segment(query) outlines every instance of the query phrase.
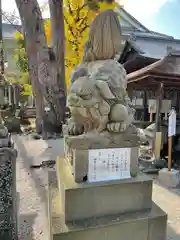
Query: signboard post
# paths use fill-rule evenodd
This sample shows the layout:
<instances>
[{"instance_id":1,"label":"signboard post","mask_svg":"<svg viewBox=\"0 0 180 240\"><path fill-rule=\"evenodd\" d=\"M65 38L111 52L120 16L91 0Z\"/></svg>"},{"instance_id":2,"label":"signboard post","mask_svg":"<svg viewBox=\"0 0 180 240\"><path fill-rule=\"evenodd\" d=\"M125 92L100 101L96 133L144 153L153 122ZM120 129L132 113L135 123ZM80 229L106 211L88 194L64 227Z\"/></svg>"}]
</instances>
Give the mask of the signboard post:
<instances>
[{"instance_id":1,"label":"signboard post","mask_svg":"<svg viewBox=\"0 0 180 240\"><path fill-rule=\"evenodd\" d=\"M150 120L148 121L152 122L153 121L153 117L152 106L149 107L150 113Z\"/></svg>"},{"instance_id":2,"label":"signboard post","mask_svg":"<svg viewBox=\"0 0 180 240\"><path fill-rule=\"evenodd\" d=\"M171 171L172 161L172 136L176 135L176 113L174 109L172 109L169 115L168 128L168 170Z\"/></svg>"}]
</instances>

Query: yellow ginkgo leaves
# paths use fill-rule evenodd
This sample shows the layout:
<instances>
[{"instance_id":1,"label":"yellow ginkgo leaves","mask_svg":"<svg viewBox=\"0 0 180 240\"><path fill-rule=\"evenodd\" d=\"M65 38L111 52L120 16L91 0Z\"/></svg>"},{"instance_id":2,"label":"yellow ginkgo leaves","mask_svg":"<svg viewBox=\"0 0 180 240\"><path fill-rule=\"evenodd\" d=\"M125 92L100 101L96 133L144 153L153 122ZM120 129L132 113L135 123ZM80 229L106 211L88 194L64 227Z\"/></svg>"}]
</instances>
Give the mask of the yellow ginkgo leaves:
<instances>
[{"instance_id":1,"label":"yellow ginkgo leaves","mask_svg":"<svg viewBox=\"0 0 180 240\"><path fill-rule=\"evenodd\" d=\"M63 5L64 17L65 39L66 40L65 51L65 56L66 78L66 84L68 89L70 81L70 74L73 68L77 65L81 63L84 53L84 45L88 38L89 30L91 23L97 14L106 10L110 9L114 9L120 5L116 2L112 1L112 3L105 2L96 0L64 0L64 7ZM46 37L48 46L52 45L51 44L51 27L50 20L46 20L44 24ZM89 8L89 2L93 2L91 3L97 6L95 7ZM21 38L23 39L23 35L20 35L16 32L18 39Z\"/></svg>"}]
</instances>

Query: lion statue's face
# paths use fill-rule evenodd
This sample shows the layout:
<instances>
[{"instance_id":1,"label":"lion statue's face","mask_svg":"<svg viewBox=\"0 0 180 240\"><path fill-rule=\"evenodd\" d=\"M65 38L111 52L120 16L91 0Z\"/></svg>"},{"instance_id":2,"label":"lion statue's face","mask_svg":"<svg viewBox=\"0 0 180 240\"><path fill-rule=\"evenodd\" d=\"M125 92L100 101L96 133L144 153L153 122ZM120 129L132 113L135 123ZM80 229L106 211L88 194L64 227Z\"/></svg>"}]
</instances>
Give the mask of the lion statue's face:
<instances>
[{"instance_id":1,"label":"lion statue's face","mask_svg":"<svg viewBox=\"0 0 180 240\"><path fill-rule=\"evenodd\" d=\"M83 125L85 133L93 129L97 129L99 126L99 122L102 117L101 115L102 115L101 107L103 100L99 93L95 83L91 80L90 80L86 77L82 77L78 79L71 85L70 92L68 98L68 105L71 111L71 115L74 122L74 123Z\"/></svg>"}]
</instances>

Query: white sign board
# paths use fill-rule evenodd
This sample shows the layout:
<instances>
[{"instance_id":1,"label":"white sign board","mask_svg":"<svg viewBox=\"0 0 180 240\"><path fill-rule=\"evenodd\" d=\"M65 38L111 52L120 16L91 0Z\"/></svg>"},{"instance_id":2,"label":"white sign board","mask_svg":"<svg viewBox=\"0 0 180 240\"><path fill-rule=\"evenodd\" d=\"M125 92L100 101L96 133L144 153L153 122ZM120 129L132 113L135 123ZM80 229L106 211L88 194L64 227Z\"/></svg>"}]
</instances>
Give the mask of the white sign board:
<instances>
[{"instance_id":1,"label":"white sign board","mask_svg":"<svg viewBox=\"0 0 180 240\"><path fill-rule=\"evenodd\" d=\"M132 100L132 105L135 106L143 106L143 99L141 98L135 98L133 99Z\"/></svg>"},{"instance_id":2,"label":"white sign board","mask_svg":"<svg viewBox=\"0 0 180 240\"><path fill-rule=\"evenodd\" d=\"M172 136L176 135L176 114L175 110L172 110L169 115L168 128L168 135L169 137Z\"/></svg>"},{"instance_id":3,"label":"white sign board","mask_svg":"<svg viewBox=\"0 0 180 240\"><path fill-rule=\"evenodd\" d=\"M168 113L170 111L171 107L171 100L165 99L162 100L161 113ZM156 113L157 100L155 99L150 99L148 100L149 114L150 112L152 113Z\"/></svg>"},{"instance_id":4,"label":"white sign board","mask_svg":"<svg viewBox=\"0 0 180 240\"><path fill-rule=\"evenodd\" d=\"M171 109L171 100L165 99L162 101L161 112L162 113L168 113Z\"/></svg>"},{"instance_id":5,"label":"white sign board","mask_svg":"<svg viewBox=\"0 0 180 240\"><path fill-rule=\"evenodd\" d=\"M131 178L130 173L130 163L131 149L129 148L117 148L115 149L95 149L89 150L89 156L88 177L88 181L91 182L109 181L110 180L124 179Z\"/></svg>"},{"instance_id":6,"label":"white sign board","mask_svg":"<svg viewBox=\"0 0 180 240\"><path fill-rule=\"evenodd\" d=\"M148 102L148 112L151 113L149 112L153 113L156 113L156 107L157 103L156 99L149 99Z\"/></svg>"}]
</instances>

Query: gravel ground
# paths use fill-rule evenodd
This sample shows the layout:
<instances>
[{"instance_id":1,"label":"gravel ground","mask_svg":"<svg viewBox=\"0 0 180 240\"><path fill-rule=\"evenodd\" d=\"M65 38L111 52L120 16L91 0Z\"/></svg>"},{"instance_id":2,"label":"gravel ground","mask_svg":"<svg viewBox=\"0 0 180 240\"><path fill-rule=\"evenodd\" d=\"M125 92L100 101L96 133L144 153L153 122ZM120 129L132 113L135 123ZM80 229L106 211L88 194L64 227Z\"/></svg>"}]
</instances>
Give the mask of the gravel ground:
<instances>
[{"instance_id":1,"label":"gravel ground","mask_svg":"<svg viewBox=\"0 0 180 240\"><path fill-rule=\"evenodd\" d=\"M30 164L39 164L43 161L48 160L55 160L56 156L63 154L63 140L61 139L44 141L45 140L34 140L29 136L20 136L14 135L13 139L18 150L17 169L17 190L19 193L19 197L20 199L18 208L19 217L18 221L19 231L19 240L48 240L48 230L47 207L47 169L30 169ZM180 240L180 190L178 189L171 190L164 188L160 186L155 182L153 190L153 199L164 211L168 213L168 240Z\"/></svg>"}]
</instances>

